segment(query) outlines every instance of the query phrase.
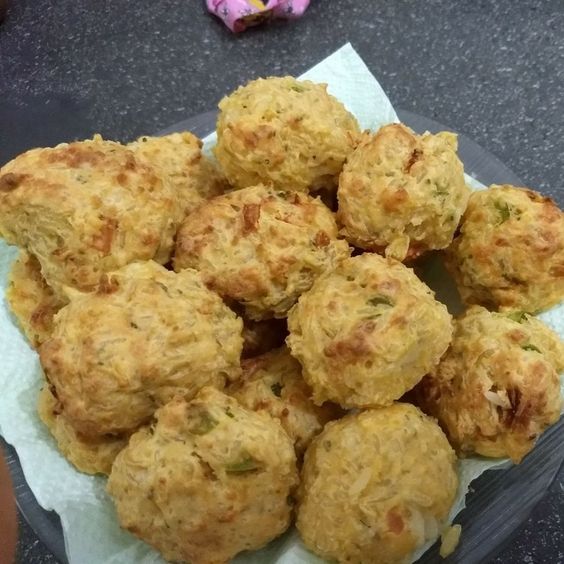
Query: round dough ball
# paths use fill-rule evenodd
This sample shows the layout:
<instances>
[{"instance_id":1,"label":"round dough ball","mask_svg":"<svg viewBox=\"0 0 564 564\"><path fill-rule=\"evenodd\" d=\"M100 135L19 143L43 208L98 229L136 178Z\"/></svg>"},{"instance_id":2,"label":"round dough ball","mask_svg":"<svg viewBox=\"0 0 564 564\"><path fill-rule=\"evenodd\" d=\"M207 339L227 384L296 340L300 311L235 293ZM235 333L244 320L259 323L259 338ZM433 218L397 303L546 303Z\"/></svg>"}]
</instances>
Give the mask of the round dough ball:
<instances>
[{"instance_id":1,"label":"round dough ball","mask_svg":"<svg viewBox=\"0 0 564 564\"><path fill-rule=\"evenodd\" d=\"M328 561L343 563L364 563L394 564L407 561L412 553L428 541L436 538L446 521L458 487L455 455L446 438L437 424L412 405L399 403L388 407L361 412L328 424L322 433L316 437L306 453L299 493L297 527L306 546Z\"/></svg>"},{"instance_id":2,"label":"round dough ball","mask_svg":"<svg viewBox=\"0 0 564 564\"><path fill-rule=\"evenodd\" d=\"M224 192L228 185L213 163L202 154L202 141L190 132L177 132L160 137L154 137L144 136L126 146L138 156L148 161L158 171L160 178L167 178L175 191L182 210L180 214L184 217L193 211L203 202Z\"/></svg>"},{"instance_id":3,"label":"round dough ball","mask_svg":"<svg viewBox=\"0 0 564 564\"><path fill-rule=\"evenodd\" d=\"M313 388L313 399L318 405L327 400L336 402L345 407L366 407L390 404L416 385L419 380L436 365L448 346L452 333L451 318L445 306L435 300L432 291L418 279L411 269L396 261L373 254L364 254L343 261L335 270L319 278L310 291L302 296L289 314L288 321L290 334L287 343L293 356L302 363L304 379Z\"/></svg>"},{"instance_id":4,"label":"round dough ball","mask_svg":"<svg viewBox=\"0 0 564 564\"><path fill-rule=\"evenodd\" d=\"M253 81L238 89L220 102L217 126L217 142L215 154L230 183L238 189L262 183L272 184L279 189L305 191L323 188L335 188L345 160L357 143L359 136L359 126L354 116L346 110L343 104L328 93L326 85L297 80L291 77L273 77Z\"/></svg>"},{"instance_id":5,"label":"round dough ball","mask_svg":"<svg viewBox=\"0 0 564 564\"><path fill-rule=\"evenodd\" d=\"M349 157L339 180L338 197L339 202L338 219L343 226L343 233L349 242L363 249L381 252L398 260L413 259L427 251L446 248L451 242L461 217L466 207L470 191L465 183L463 166L457 155L457 136L449 132L417 134L403 124L392 124L383 127L374 135L367 136Z\"/></svg>"},{"instance_id":6,"label":"round dough ball","mask_svg":"<svg viewBox=\"0 0 564 564\"><path fill-rule=\"evenodd\" d=\"M60 295L65 286L91 292L97 287L101 274L118 268L136 260L155 260L164 264L169 259L178 222L178 205L173 188L159 177L155 170L122 145L95 136L93 140L58 145L54 148L34 149L19 156L0 169L0 235L9 243L23 248L35 256L41 265L42 274L48 283Z\"/></svg>"},{"instance_id":7,"label":"round dough ball","mask_svg":"<svg viewBox=\"0 0 564 564\"><path fill-rule=\"evenodd\" d=\"M242 361L243 376L228 387L228 393L234 397L244 406L254 411L265 412L278 420L293 441L298 455L302 455L311 441L323 428L328 421L340 417L343 413L335 404L327 403L320 407L314 405L311 399L312 391L302 378L302 368L298 361L293 358L285 346L258 357Z\"/></svg>"},{"instance_id":8,"label":"round dough ball","mask_svg":"<svg viewBox=\"0 0 564 564\"><path fill-rule=\"evenodd\" d=\"M80 471L89 474L102 474L109 475L113 463L117 455L128 443L129 436L116 436L108 435L92 439L87 438L78 433L62 413L60 404L50 390L48 386L44 386L39 395L38 408L39 417L53 436L61 453L70 462Z\"/></svg>"},{"instance_id":9,"label":"round dough ball","mask_svg":"<svg viewBox=\"0 0 564 564\"><path fill-rule=\"evenodd\" d=\"M244 409L233 399L211 388L205 388L189 404L177 398L156 412L157 423L152 430L144 429L132 436L128 447L117 456L108 483L108 491L113 498L121 526L158 549L167 560L211 564L227 562L241 551L258 549L286 530L290 524L292 508L289 497L298 481L295 457L291 442L279 424L271 418Z\"/></svg>"},{"instance_id":10,"label":"round dough ball","mask_svg":"<svg viewBox=\"0 0 564 564\"><path fill-rule=\"evenodd\" d=\"M131 264L109 275L97 293L74 295L67 306L57 314L52 337L40 347L40 359L48 381L54 386L65 416L77 431L88 437L129 432L150 419L156 409L178 394L190 400L205 384L223 388L226 379L234 379L240 375L240 358L242 347L242 323L217 295L206 289L198 273L188 269L179 274L167 270L153 262Z\"/></svg>"},{"instance_id":11,"label":"round dough ball","mask_svg":"<svg viewBox=\"0 0 564 564\"><path fill-rule=\"evenodd\" d=\"M519 310L533 312L551 307L564 299L564 214L550 199L526 188L518 188L508 185L493 185L489 189L472 193L461 226L460 233L446 253L446 265L456 282L463 301L467 304L478 304L494 310Z\"/></svg>"},{"instance_id":12,"label":"round dough ball","mask_svg":"<svg viewBox=\"0 0 564 564\"><path fill-rule=\"evenodd\" d=\"M316 277L335 266L338 262L349 255L349 247L345 241L337 240L338 231L333 214L319 201L306 194L279 191L260 185L223 195L205 203L197 211L184 220L178 232L174 263L175 270L179 271L190 266L201 272L208 286L224 297L237 301L244 305L247 316L255 320L273 317L284 317L300 295L311 287Z\"/></svg>"},{"instance_id":13,"label":"round dough ball","mask_svg":"<svg viewBox=\"0 0 564 564\"><path fill-rule=\"evenodd\" d=\"M40 266L36 258L24 251L20 251L19 255L12 265L9 277L9 282L6 292L6 300L21 329L33 348L37 348L51 336L54 315L67 303L66 299L58 297L47 283L41 274Z\"/></svg>"},{"instance_id":14,"label":"round dough ball","mask_svg":"<svg viewBox=\"0 0 564 564\"><path fill-rule=\"evenodd\" d=\"M414 400L424 411L437 418L454 446L461 455L476 453L490 457L509 457L517 463L532 449L537 438L548 426L558 421L562 406L559 373L564 370L564 346L557 335L538 320L525 314L509 314L491 313L477 305L469 309L455 324L455 333L451 347L436 369L420 383L414 392Z\"/></svg>"}]
</instances>

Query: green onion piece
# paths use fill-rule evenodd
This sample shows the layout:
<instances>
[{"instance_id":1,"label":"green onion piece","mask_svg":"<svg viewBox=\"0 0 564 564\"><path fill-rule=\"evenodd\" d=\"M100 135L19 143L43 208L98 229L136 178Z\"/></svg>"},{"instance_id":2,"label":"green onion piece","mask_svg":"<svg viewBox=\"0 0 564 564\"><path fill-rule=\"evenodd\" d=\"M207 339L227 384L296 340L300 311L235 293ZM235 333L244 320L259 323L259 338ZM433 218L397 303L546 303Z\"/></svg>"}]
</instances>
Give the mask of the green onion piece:
<instances>
[{"instance_id":1,"label":"green onion piece","mask_svg":"<svg viewBox=\"0 0 564 564\"><path fill-rule=\"evenodd\" d=\"M527 316L526 312L522 311L516 311L508 314L507 317L512 320L516 322L521 323L527 320Z\"/></svg>"},{"instance_id":2,"label":"green onion piece","mask_svg":"<svg viewBox=\"0 0 564 564\"><path fill-rule=\"evenodd\" d=\"M494 202L494 205L498 212L500 216L500 224L504 223L506 221L510 218L511 214L509 206L506 202L500 201L498 200Z\"/></svg>"},{"instance_id":3,"label":"green onion piece","mask_svg":"<svg viewBox=\"0 0 564 564\"><path fill-rule=\"evenodd\" d=\"M539 353L543 352L535 346L531 344L526 344L528 345L524 345L521 347L523 350L530 351L534 351Z\"/></svg>"},{"instance_id":4,"label":"green onion piece","mask_svg":"<svg viewBox=\"0 0 564 564\"><path fill-rule=\"evenodd\" d=\"M367 303L375 307L381 305L393 306L394 304L392 300L389 297L381 295L378 295L374 297L369 299Z\"/></svg>"},{"instance_id":5,"label":"green onion piece","mask_svg":"<svg viewBox=\"0 0 564 564\"><path fill-rule=\"evenodd\" d=\"M202 435L206 434L218 425L218 421L211 416L208 412L201 412L199 422L193 427L190 430L191 433L197 435Z\"/></svg>"},{"instance_id":6,"label":"green onion piece","mask_svg":"<svg viewBox=\"0 0 564 564\"><path fill-rule=\"evenodd\" d=\"M260 467L259 463L250 456L251 455L246 454L241 460L228 464L226 464L225 468L226 472L231 473L241 473L248 472L256 470Z\"/></svg>"}]
</instances>

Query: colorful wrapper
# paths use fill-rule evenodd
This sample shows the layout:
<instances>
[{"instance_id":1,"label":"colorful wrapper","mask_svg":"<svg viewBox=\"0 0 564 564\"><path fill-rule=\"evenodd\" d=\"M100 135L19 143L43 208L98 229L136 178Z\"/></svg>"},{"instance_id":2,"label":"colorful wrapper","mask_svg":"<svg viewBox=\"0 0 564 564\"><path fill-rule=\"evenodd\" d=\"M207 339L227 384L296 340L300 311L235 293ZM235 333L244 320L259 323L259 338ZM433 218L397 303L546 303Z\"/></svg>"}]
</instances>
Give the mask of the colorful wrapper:
<instances>
[{"instance_id":1,"label":"colorful wrapper","mask_svg":"<svg viewBox=\"0 0 564 564\"><path fill-rule=\"evenodd\" d=\"M208 10L220 18L230 30L236 33L243 31L248 27L259 24L268 19L273 18L293 19L301 17L309 5L309 0L206 0Z\"/></svg>"}]
</instances>

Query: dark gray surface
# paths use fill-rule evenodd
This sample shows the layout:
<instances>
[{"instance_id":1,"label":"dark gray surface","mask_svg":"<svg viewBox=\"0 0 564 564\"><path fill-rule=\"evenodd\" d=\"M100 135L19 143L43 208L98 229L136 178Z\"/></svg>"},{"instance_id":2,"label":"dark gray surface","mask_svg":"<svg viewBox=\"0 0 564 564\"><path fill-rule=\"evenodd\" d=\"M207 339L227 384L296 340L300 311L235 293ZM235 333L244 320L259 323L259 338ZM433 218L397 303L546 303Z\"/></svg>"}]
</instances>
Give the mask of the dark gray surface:
<instances>
[{"instance_id":1,"label":"dark gray surface","mask_svg":"<svg viewBox=\"0 0 564 564\"><path fill-rule=\"evenodd\" d=\"M159 129L210 108L227 92L243 81L259 75L302 72L349 39L379 79L395 105L434 118L465 134L493 153L529 185L551 195L564 204L562 134L564 123L561 98L564 87L564 4L561 0L440 1L314 0L305 18L291 24L278 24L235 37L204 13L200 0L72 1L12 0L8 17L0 29L0 164L26 148L86 137L97 131L109 137L124 140ZM564 563L564 537L561 519L564 515L563 473L553 496L541 502L509 550L494 562ZM49 562L48 556L33 556L34 535L23 527L18 562Z\"/></svg>"}]
</instances>

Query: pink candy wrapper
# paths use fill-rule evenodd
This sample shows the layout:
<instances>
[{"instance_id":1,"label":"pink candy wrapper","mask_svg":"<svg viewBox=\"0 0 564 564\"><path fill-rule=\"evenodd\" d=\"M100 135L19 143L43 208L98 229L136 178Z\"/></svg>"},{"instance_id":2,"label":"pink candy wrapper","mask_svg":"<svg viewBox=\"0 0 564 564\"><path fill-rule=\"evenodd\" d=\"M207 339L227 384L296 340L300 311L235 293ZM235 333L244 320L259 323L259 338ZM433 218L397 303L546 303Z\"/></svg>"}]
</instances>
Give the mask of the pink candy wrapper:
<instances>
[{"instance_id":1,"label":"pink candy wrapper","mask_svg":"<svg viewBox=\"0 0 564 564\"><path fill-rule=\"evenodd\" d=\"M309 5L309 0L206 0L207 7L209 11L219 17L227 26L232 31L236 33L244 31L247 27L259 24L268 19L273 18L293 19L301 17Z\"/></svg>"}]
</instances>

